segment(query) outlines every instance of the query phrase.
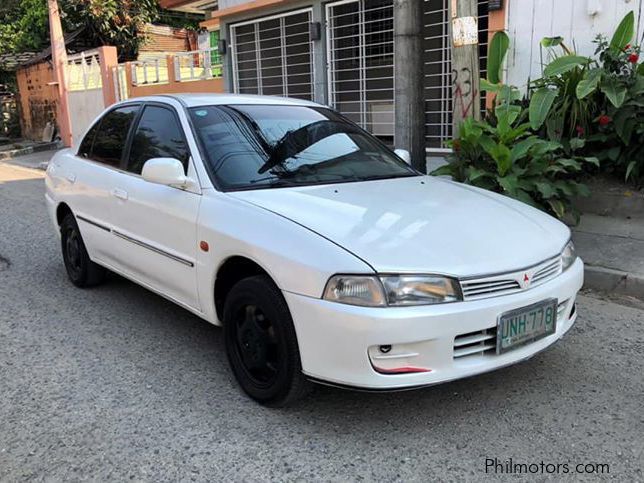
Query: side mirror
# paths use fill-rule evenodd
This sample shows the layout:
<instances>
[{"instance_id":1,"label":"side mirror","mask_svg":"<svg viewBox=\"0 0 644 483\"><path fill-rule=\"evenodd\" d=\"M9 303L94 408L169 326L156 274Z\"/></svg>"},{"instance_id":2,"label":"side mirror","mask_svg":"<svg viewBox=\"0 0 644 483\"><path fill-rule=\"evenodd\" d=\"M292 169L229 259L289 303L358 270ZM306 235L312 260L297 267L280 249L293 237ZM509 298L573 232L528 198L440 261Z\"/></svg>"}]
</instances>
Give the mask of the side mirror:
<instances>
[{"instance_id":1,"label":"side mirror","mask_svg":"<svg viewBox=\"0 0 644 483\"><path fill-rule=\"evenodd\" d=\"M171 186L183 186L187 183L188 179L184 172L184 166L180 161L174 158L152 158L145 162L141 173L144 180L153 183Z\"/></svg>"},{"instance_id":2,"label":"side mirror","mask_svg":"<svg viewBox=\"0 0 644 483\"><path fill-rule=\"evenodd\" d=\"M411 164L411 156L410 152L404 149L395 149L394 153L400 158L408 164Z\"/></svg>"}]
</instances>

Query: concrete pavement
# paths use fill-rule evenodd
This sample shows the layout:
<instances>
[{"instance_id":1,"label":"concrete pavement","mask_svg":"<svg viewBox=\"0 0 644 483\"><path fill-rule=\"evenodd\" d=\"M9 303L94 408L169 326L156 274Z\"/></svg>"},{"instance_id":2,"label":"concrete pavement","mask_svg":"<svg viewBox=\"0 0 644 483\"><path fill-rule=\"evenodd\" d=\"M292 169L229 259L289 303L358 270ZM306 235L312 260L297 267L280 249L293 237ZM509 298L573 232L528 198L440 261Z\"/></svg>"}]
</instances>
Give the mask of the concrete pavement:
<instances>
[{"instance_id":1,"label":"concrete pavement","mask_svg":"<svg viewBox=\"0 0 644 483\"><path fill-rule=\"evenodd\" d=\"M573 230L573 239L586 264L585 275L585 287L604 292L630 296L644 301L644 215L636 215L628 217L612 216L605 216L594 214L584 214L579 225Z\"/></svg>"},{"instance_id":2,"label":"concrete pavement","mask_svg":"<svg viewBox=\"0 0 644 483\"><path fill-rule=\"evenodd\" d=\"M522 475L522 480L598 480L598 476L575 474L575 464L609 463L608 476L618 481L643 481L644 423L641 400L644 393L644 312L592 297L579 297L579 322L558 345L524 363L478 377L412 392L371 394L320 387L308 399L287 410L270 410L257 405L241 394L228 369L220 331L167 301L117 276L94 290L78 290L66 280L57 241L44 211L42 172L0 164L0 336L0 481L33 480L164 481L355 481L477 481L485 477L486 458L523 463L569 464L572 473Z\"/></svg>"},{"instance_id":3,"label":"concrete pavement","mask_svg":"<svg viewBox=\"0 0 644 483\"><path fill-rule=\"evenodd\" d=\"M0 161L9 164L28 168L46 170L49 161L58 150L59 149L49 149L51 150L40 151L27 154Z\"/></svg>"}]
</instances>

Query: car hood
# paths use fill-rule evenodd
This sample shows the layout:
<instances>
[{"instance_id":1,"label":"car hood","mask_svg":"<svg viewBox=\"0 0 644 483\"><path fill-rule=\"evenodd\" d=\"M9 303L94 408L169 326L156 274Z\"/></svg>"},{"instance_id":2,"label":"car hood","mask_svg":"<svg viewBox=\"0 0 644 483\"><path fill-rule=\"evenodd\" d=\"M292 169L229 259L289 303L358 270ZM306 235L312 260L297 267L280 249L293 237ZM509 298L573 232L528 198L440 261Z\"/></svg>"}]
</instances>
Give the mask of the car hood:
<instances>
[{"instance_id":1,"label":"car hood","mask_svg":"<svg viewBox=\"0 0 644 483\"><path fill-rule=\"evenodd\" d=\"M543 212L504 196L444 179L426 176L394 179L301 187L255 190L234 192L230 195L287 218L336 243L363 260L380 273L414 272L419 273L437 273L461 277L518 270L559 254L571 235L566 226Z\"/></svg>"}]
</instances>

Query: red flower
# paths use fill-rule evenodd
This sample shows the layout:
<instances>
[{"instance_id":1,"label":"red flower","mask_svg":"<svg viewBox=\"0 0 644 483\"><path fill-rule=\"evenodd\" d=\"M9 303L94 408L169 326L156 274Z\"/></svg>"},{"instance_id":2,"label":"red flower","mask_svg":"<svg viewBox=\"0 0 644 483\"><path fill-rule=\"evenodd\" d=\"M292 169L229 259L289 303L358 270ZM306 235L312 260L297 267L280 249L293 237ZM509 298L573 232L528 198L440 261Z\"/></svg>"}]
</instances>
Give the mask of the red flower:
<instances>
[{"instance_id":1,"label":"red flower","mask_svg":"<svg viewBox=\"0 0 644 483\"><path fill-rule=\"evenodd\" d=\"M600 126L605 126L609 124L612 120L612 118L606 115L600 115L598 119L598 124L599 122Z\"/></svg>"},{"instance_id":2,"label":"red flower","mask_svg":"<svg viewBox=\"0 0 644 483\"><path fill-rule=\"evenodd\" d=\"M579 137L583 136L585 132L585 129L581 126L577 125L576 128L575 127L578 137Z\"/></svg>"},{"instance_id":3,"label":"red flower","mask_svg":"<svg viewBox=\"0 0 644 483\"><path fill-rule=\"evenodd\" d=\"M629 55L628 60L630 63L635 64L637 63L639 59L639 55L635 53L633 53Z\"/></svg>"},{"instance_id":4,"label":"red flower","mask_svg":"<svg viewBox=\"0 0 644 483\"><path fill-rule=\"evenodd\" d=\"M628 44L624 47L623 51L625 51L631 48L631 44L630 43Z\"/></svg>"}]
</instances>

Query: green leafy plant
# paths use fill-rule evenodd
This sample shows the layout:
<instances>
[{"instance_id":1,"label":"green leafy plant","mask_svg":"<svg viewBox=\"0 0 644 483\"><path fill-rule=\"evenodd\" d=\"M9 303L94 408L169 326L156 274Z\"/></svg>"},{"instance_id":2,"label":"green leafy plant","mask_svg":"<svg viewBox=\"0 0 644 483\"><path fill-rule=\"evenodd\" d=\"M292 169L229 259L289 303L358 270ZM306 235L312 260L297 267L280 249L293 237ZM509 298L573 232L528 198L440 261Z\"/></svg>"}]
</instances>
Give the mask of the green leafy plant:
<instances>
[{"instance_id":1,"label":"green leafy plant","mask_svg":"<svg viewBox=\"0 0 644 483\"><path fill-rule=\"evenodd\" d=\"M543 38L541 45L546 51L547 63L544 67L542 77L530 83L530 98L529 117L531 128L543 137L560 142L565 145L578 136L586 137L585 151L589 153L596 153L604 170L619 173L629 180L642 180L644 176L644 65L639 62L640 47L632 45L635 29L635 18L633 12L629 12L621 21L609 41L600 35L596 40L597 46L594 57L579 56L566 45L562 37Z\"/></svg>"},{"instance_id":2,"label":"green leafy plant","mask_svg":"<svg viewBox=\"0 0 644 483\"><path fill-rule=\"evenodd\" d=\"M578 155L585 144L584 139L576 138L565 143L539 137L538 130L547 116L558 93L558 89L546 86L534 92L528 109L524 105L518 88L501 83L502 65L510 44L505 33L496 33L490 44L488 78L481 80L481 89L495 94L494 108L483 122L468 118L461 124L458 135L449 145L453 150L448 164L434 171L432 175L449 175L455 180L504 194L548 212L558 217L576 221L578 216L572 205L572 199L576 196L588 196L588 187L576 181L580 173L587 164L598 166L597 158ZM562 67L573 63L569 60L554 64L560 72L571 71L574 67ZM549 45L561 45L562 41L552 38Z\"/></svg>"},{"instance_id":3,"label":"green leafy plant","mask_svg":"<svg viewBox=\"0 0 644 483\"><path fill-rule=\"evenodd\" d=\"M504 194L548 212L562 219L578 220L578 215L571 204L574 196L588 196L589 188L575 180L586 164L598 165L599 161L595 158L578 156L576 152L584 146L584 140L578 139L565 146L559 142L542 139L530 130L530 123L526 121L527 111L503 101L495 110L494 123L467 118L461 125L458 136L450 144L453 150L448 164L434 171L432 175L449 175L455 180Z\"/></svg>"}]
</instances>

